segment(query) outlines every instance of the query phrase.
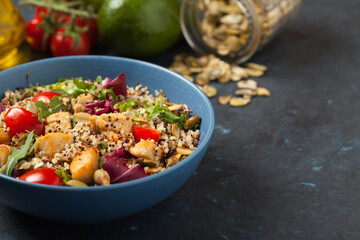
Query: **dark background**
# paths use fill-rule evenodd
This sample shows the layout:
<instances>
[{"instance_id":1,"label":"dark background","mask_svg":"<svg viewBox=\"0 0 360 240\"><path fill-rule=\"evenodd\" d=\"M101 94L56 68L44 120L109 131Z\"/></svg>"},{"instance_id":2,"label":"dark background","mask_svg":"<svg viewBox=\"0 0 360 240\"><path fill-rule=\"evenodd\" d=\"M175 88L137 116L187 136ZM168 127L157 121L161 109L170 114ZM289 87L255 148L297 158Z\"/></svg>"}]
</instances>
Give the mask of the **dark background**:
<instances>
[{"instance_id":1,"label":"dark background","mask_svg":"<svg viewBox=\"0 0 360 240\"><path fill-rule=\"evenodd\" d=\"M263 50L250 60L267 65L269 69L266 75L258 80L260 86L268 88L273 95L269 98L256 97L247 107L239 108L219 105L216 98L211 99L216 115L215 131L207 154L195 173L175 194L154 207L137 214L108 223L93 225L68 225L35 218L23 214L0 204L0 240L33 239L242 239L360 239L360 174L359 152L360 148L359 114L360 62L360 0L304 0L299 17L289 25ZM167 52L149 61L168 67L175 53L192 51L183 40ZM223 85L216 85L220 95L234 94L235 82ZM101 48L93 53L105 53Z\"/></svg>"}]
</instances>

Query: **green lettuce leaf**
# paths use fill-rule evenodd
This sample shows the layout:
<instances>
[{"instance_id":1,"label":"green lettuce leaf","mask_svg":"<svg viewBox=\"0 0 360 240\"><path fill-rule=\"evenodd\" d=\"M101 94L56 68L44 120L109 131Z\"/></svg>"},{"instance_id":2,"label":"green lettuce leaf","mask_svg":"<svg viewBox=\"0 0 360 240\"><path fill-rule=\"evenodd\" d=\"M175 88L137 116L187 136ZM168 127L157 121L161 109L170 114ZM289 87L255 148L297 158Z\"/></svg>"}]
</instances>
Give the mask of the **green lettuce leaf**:
<instances>
[{"instance_id":1,"label":"green lettuce leaf","mask_svg":"<svg viewBox=\"0 0 360 240\"><path fill-rule=\"evenodd\" d=\"M129 99L128 101L123 103L124 104L118 104L120 103L115 104L114 108L117 108L121 111L119 112L124 112L127 110L125 109L131 108L132 110L133 106L136 106L134 105L138 104L140 103L136 100Z\"/></svg>"},{"instance_id":2,"label":"green lettuce leaf","mask_svg":"<svg viewBox=\"0 0 360 240\"><path fill-rule=\"evenodd\" d=\"M37 143L34 143L31 148L30 146L34 139L34 135L33 131L28 134L28 135L24 145L23 145L18 149L14 147L12 149L12 154L8 156L7 162L5 167L3 171L1 173L8 176L11 176L13 169L15 166L19 161L21 159L28 155L32 152L35 147Z\"/></svg>"},{"instance_id":3,"label":"green lettuce leaf","mask_svg":"<svg viewBox=\"0 0 360 240\"><path fill-rule=\"evenodd\" d=\"M72 176L65 171L64 167L61 167L61 169L56 171L55 173L61 177L63 181L64 185L67 181L72 180Z\"/></svg>"}]
</instances>

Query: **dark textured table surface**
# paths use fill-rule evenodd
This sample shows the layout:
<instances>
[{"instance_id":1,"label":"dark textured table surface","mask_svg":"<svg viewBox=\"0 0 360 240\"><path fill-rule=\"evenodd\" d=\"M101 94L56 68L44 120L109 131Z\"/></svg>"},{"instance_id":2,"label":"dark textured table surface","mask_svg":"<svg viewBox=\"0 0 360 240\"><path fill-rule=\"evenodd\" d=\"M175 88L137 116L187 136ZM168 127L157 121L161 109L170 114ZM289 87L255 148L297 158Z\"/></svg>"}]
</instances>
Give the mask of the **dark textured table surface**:
<instances>
[{"instance_id":1,"label":"dark textured table surface","mask_svg":"<svg viewBox=\"0 0 360 240\"><path fill-rule=\"evenodd\" d=\"M157 205L138 214L107 223L95 225L68 225L35 218L23 214L0 204L0 240L33 239L248 239L360 239L360 159L360 114L356 111L360 110L360 0L304 0L302 9L297 19L289 24L273 42L251 60L267 65L270 71L258 81L260 85L269 89L273 95L269 98L256 98L245 108L233 108L229 106L220 106L215 98L211 100L216 114L216 124L212 142L205 157L195 173L175 194ZM149 61L168 67L174 54L183 51L192 52L184 41L166 53ZM216 85L221 95L232 94L235 88L235 82L223 85Z\"/></svg>"}]
</instances>

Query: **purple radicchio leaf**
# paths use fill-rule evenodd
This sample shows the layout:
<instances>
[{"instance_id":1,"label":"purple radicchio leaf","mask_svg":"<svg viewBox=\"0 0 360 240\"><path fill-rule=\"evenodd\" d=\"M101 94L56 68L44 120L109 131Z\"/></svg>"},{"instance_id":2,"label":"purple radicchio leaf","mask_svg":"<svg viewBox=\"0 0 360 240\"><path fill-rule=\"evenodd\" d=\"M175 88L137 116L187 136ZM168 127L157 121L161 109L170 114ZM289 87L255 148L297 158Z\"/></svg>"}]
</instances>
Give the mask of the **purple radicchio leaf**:
<instances>
[{"instance_id":1,"label":"purple radicchio leaf","mask_svg":"<svg viewBox=\"0 0 360 240\"><path fill-rule=\"evenodd\" d=\"M16 169L14 168L12 172L11 176L16 178L19 177L25 173L25 170L21 169Z\"/></svg>"},{"instance_id":2,"label":"purple radicchio leaf","mask_svg":"<svg viewBox=\"0 0 360 240\"><path fill-rule=\"evenodd\" d=\"M136 164L133 168L129 169L126 165L128 158L124 158L127 154L123 147L119 147L121 148L115 150L111 156L105 156L104 159L103 166L102 164L103 169L109 173L110 177L112 183L119 183L133 180L141 178L148 176L147 175L142 167L138 164Z\"/></svg>"},{"instance_id":3,"label":"purple radicchio leaf","mask_svg":"<svg viewBox=\"0 0 360 240\"><path fill-rule=\"evenodd\" d=\"M102 88L105 89L113 88L112 89L116 96L117 95L127 96L127 92L126 75L123 73L122 73L112 80L110 78L106 78L103 80L103 84Z\"/></svg>"},{"instance_id":4,"label":"purple radicchio leaf","mask_svg":"<svg viewBox=\"0 0 360 240\"><path fill-rule=\"evenodd\" d=\"M107 99L96 102L86 104L85 109L88 110L89 114L94 115L99 115L105 113L109 113L114 111L113 106L113 102L111 98L111 97L107 96ZM95 108L101 109L99 110L95 110Z\"/></svg>"},{"instance_id":5,"label":"purple radicchio leaf","mask_svg":"<svg viewBox=\"0 0 360 240\"><path fill-rule=\"evenodd\" d=\"M4 112L6 109L5 105L1 104L0 105L0 113Z\"/></svg>"}]
</instances>

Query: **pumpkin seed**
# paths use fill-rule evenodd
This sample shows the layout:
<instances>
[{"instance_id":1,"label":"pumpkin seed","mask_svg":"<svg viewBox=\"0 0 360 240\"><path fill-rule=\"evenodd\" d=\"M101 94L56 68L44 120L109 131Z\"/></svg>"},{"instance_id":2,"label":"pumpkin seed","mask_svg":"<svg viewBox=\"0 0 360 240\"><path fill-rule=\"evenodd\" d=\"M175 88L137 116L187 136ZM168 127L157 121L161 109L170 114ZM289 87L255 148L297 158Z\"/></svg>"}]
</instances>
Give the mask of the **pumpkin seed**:
<instances>
[{"instance_id":1,"label":"pumpkin seed","mask_svg":"<svg viewBox=\"0 0 360 240\"><path fill-rule=\"evenodd\" d=\"M207 97L212 98L210 97L215 97L217 94L217 89L214 87L210 85L205 85L202 87L202 91L206 94Z\"/></svg>"},{"instance_id":2,"label":"pumpkin seed","mask_svg":"<svg viewBox=\"0 0 360 240\"><path fill-rule=\"evenodd\" d=\"M102 169L98 169L94 172L93 177L94 181L96 185L102 186L106 185L110 185L110 177L107 171L106 171Z\"/></svg>"},{"instance_id":3,"label":"pumpkin seed","mask_svg":"<svg viewBox=\"0 0 360 240\"><path fill-rule=\"evenodd\" d=\"M181 131L179 127L175 124L173 124L172 127L171 131L172 129L172 135L176 137L177 138L179 138L181 134Z\"/></svg>"},{"instance_id":4,"label":"pumpkin seed","mask_svg":"<svg viewBox=\"0 0 360 240\"><path fill-rule=\"evenodd\" d=\"M257 82L251 79L243 81L239 81L237 84L237 87L241 89L244 88L254 90L258 89L257 88L257 84L258 86Z\"/></svg>"},{"instance_id":5,"label":"pumpkin seed","mask_svg":"<svg viewBox=\"0 0 360 240\"><path fill-rule=\"evenodd\" d=\"M271 95L269 90L265 88L261 87L259 87L258 89L257 87L256 94L259 96L269 96Z\"/></svg>"},{"instance_id":6,"label":"pumpkin seed","mask_svg":"<svg viewBox=\"0 0 360 240\"><path fill-rule=\"evenodd\" d=\"M144 119L140 118L136 118L132 119L136 122L147 123L148 123L148 121Z\"/></svg>"},{"instance_id":7,"label":"pumpkin seed","mask_svg":"<svg viewBox=\"0 0 360 240\"><path fill-rule=\"evenodd\" d=\"M248 95L252 96L256 95L257 91L256 93L256 90L248 89L239 89L235 91L235 94L238 95Z\"/></svg>"},{"instance_id":8,"label":"pumpkin seed","mask_svg":"<svg viewBox=\"0 0 360 240\"><path fill-rule=\"evenodd\" d=\"M231 25L229 24L238 24L242 22L240 21L242 21L244 17L240 14L229 14L224 16L220 19L221 24L222 23Z\"/></svg>"},{"instance_id":9,"label":"pumpkin seed","mask_svg":"<svg viewBox=\"0 0 360 240\"><path fill-rule=\"evenodd\" d=\"M178 147L177 149L176 147L176 152L184 156L187 156L189 155L194 151L187 148Z\"/></svg>"},{"instance_id":10,"label":"pumpkin seed","mask_svg":"<svg viewBox=\"0 0 360 240\"><path fill-rule=\"evenodd\" d=\"M170 111L176 111L182 108L183 105L181 104L173 104L169 106L168 107Z\"/></svg>"},{"instance_id":11,"label":"pumpkin seed","mask_svg":"<svg viewBox=\"0 0 360 240\"><path fill-rule=\"evenodd\" d=\"M170 157L167 162L166 168L168 168L176 164L180 161L181 155L179 152L178 154L176 154Z\"/></svg>"},{"instance_id":12,"label":"pumpkin seed","mask_svg":"<svg viewBox=\"0 0 360 240\"><path fill-rule=\"evenodd\" d=\"M87 122L88 120L91 116L89 113L81 112L77 112L79 113L75 113L73 116L73 118L74 118L76 122Z\"/></svg>"},{"instance_id":13,"label":"pumpkin seed","mask_svg":"<svg viewBox=\"0 0 360 240\"><path fill-rule=\"evenodd\" d=\"M189 130L194 128L196 124L200 121L200 116L198 115L194 115L190 117L185 121L184 126L184 130Z\"/></svg>"},{"instance_id":14,"label":"pumpkin seed","mask_svg":"<svg viewBox=\"0 0 360 240\"><path fill-rule=\"evenodd\" d=\"M250 101L250 99L243 98L239 97L233 97L232 99L231 97L230 104L231 106L238 107L247 105Z\"/></svg>"},{"instance_id":15,"label":"pumpkin seed","mask_svg":"<svg viewBox=\"0 0 360 240\"><path fill-rule=\"evenodd\" d=\"M184 74L186 75L183 75L185 78L192 82L194 82L194 78L190 75Z\"/></svg>"},{"instance_id":16,"label":"pumpkin seed","mask_svg":"<svg viewBox=\"0 0 360 240\"><path fill-rule=\"evenodd\" d=\"M67 186L74 187L88 187L88 185L78 180L70 180L65 183Z\"/></svg>"},{"instance_id":17,"label":"pumpkin seed","mask_svg":"<svg viewBox=\"0 0 360 240\"><path fill-rule=\"evenodd\" d=\"M200 85L205 85L209 83L210 81L210 80L207 73L203 72L198 74L197 73L196 80L195 82Z\"/></svg>"},{"instance_id":18,"label":"pumpkin seed","mask_svg":"<svg viewBox=\"0 0 360 240\"><path fill-rule=\"evenodd\" d=\"M259 70L250 68L245 68L245 70L248 74L249 76L254 77L260 77L264 75L264 71Z\"/></svg>"},{"instance_id":19,"label":"pumpkin seed","mask_svg":"<svg viewBox=\"0 0 360 240\"><path fill-rule=\"evenodd\" d=\"M246 67L249 68L265 72L266 70L267 72L267 67L264 65L259 64L251 62L249 63L248 64L247 62Z\"/></svg>"},{"instance_id":20,"label":"pumpkin seed","mask_svg":"<svg viewBox=\"0 0 360 240\"><path fill-rule=\"evenodd\" d=\"M229 95L227 96L219 96L219 103L223 105L224 105L228 104L230 100L232 97L233 96Z\"/></svg>"}]
</instances>

